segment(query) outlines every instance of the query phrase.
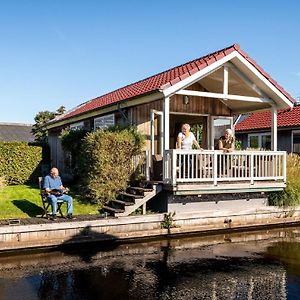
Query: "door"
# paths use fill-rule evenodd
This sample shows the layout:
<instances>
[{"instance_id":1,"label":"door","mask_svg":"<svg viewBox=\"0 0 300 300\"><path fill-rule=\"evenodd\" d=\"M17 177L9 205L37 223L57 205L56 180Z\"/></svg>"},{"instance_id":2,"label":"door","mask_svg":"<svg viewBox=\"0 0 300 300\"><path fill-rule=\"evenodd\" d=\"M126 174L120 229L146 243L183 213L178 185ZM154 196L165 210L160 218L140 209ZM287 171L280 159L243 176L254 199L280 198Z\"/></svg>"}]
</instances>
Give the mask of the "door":
<instances>
[{"instance_id":1,"label":"door","mask_svg":"<svg viewBox=\"0 0 300 300\"><path fill-rule=\"evenodd\" d=\"M233 117L226 117L212 116L211 119L211 132L210 149L215 150L213 149L217 150L218 148L218 140L219 140L221 136L223 136L226 129L233 129Z\"/></svg>"}]
</instances>

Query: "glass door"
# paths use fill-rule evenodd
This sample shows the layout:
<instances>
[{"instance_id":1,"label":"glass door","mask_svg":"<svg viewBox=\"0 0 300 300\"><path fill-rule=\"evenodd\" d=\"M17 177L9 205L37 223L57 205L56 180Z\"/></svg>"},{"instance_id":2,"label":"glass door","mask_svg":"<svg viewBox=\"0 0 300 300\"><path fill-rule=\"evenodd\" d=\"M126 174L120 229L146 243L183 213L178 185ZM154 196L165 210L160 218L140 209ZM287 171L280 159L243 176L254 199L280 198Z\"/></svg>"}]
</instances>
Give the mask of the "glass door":
<instances>
[{"instance_id":1,"label":"glass door","mask_svg":"<svg viewBox=\"0 0 300 300\"><path fill-rule=\"evenodd\" d=\"M218 140L219 140L221 136L223 136L226 129L233 129L233 117L224 117L215 116L211 117L211 135L210 148L213 150L218 150Z\"/></svg>"}]
</instances>

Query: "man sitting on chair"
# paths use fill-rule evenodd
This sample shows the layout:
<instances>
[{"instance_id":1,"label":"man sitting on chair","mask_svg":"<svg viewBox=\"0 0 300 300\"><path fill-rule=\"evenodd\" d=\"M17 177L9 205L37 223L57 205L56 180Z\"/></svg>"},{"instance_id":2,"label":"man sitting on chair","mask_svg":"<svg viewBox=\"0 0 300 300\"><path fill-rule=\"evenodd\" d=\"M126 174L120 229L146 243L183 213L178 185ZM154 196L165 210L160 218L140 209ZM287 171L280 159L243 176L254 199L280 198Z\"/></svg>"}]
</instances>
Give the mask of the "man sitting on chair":
<instances>
[{"instance_id":1,"label":"man sitting on chair","mask_svg":"<svg viewBox=\"0 0 300 300\"><path fill-rule=\"evenodd\" d=\"M67 203L67 218L72 219L73 207L73 200L71 196L64 194L67 190L62 184L61 177L59 176L59 172L57 168L53 167L50 171L50 175L47 175L44 180L44 184L43 187L48 194L48 200L50 201L52 209L52 214L51 218L53 221L56 217L57 209L57 200L62 200Z\"/></svg>"}]
</instances>

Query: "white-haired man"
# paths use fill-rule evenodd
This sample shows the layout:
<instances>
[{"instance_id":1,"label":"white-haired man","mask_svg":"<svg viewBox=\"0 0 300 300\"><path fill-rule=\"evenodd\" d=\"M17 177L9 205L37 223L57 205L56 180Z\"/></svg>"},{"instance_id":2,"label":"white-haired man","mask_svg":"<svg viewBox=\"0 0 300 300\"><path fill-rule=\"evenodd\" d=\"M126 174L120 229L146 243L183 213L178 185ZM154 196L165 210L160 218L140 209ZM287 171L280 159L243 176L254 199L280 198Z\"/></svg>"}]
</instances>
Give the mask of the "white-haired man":
<instances>
[{"instance_id":1,"label":"white-haired man","mask_svg":"<svg viewBox=\"0 0 300 300\"><path fill-rule=\"evenodd\" d=\"M45 177L43 187L48 194L48 200L50 201L52 209L52 214L51 219L54 220L56 219L57 207L57 200L62 200L67 203L67 218L72 219L73 217L73 200L71 196L65 194L66 188L63 186L59 172L57 168L53 167L50 171L50 174Z\"/></svg>"}]
</instances>

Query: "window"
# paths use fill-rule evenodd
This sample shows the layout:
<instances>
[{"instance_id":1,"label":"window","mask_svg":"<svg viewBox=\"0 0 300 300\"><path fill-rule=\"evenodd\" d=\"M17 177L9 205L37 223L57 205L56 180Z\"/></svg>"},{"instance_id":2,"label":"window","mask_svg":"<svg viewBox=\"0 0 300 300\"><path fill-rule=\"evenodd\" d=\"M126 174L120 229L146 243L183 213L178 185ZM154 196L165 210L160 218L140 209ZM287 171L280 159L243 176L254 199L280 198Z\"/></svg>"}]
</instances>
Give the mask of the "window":
<instances>
[{"instance_id":1,"label":"window","mask_svg":"<svg viewBox=\"0 0 300 300\"><path fill-rule=\"evenodd\" d=\"M271 137L270 133L259 133L257 134L249 134L248 137L248 147L252 148L270 150L271 148Z\"/></svg>"},{"instance_id":2,"label":"window","mask_svg":"<svg viewBox=\"0 0 300 300\"><path fill-rule=\"evenodd\" d=\"M102 116L104 117L99 117L94 119L94 130L101 129L106 129L110 127L115 125L115 118L114 114L109 114L111 115Z\"/></svg>"},{"instance_id":3,"label":"window","mask_svg":"<svg viewBox=\"0 0 300 300\"><path fill-rule=\"evenodd\" d=\"M84 128L84 122L76 122L78 123L71 124L70 127L71 130L80 130Z\"/></svg>"},{"instance_id":4,"label":"window","mask_svg":"<svg viewBox=\"0 0 300 300\"><path fill-rule=\"evenodd\" d=\"M293 131L292 134L292 152L297 153L299 153L300 155L300 132L299 130L297 131Z\"/></svg>"}]
</instances>

